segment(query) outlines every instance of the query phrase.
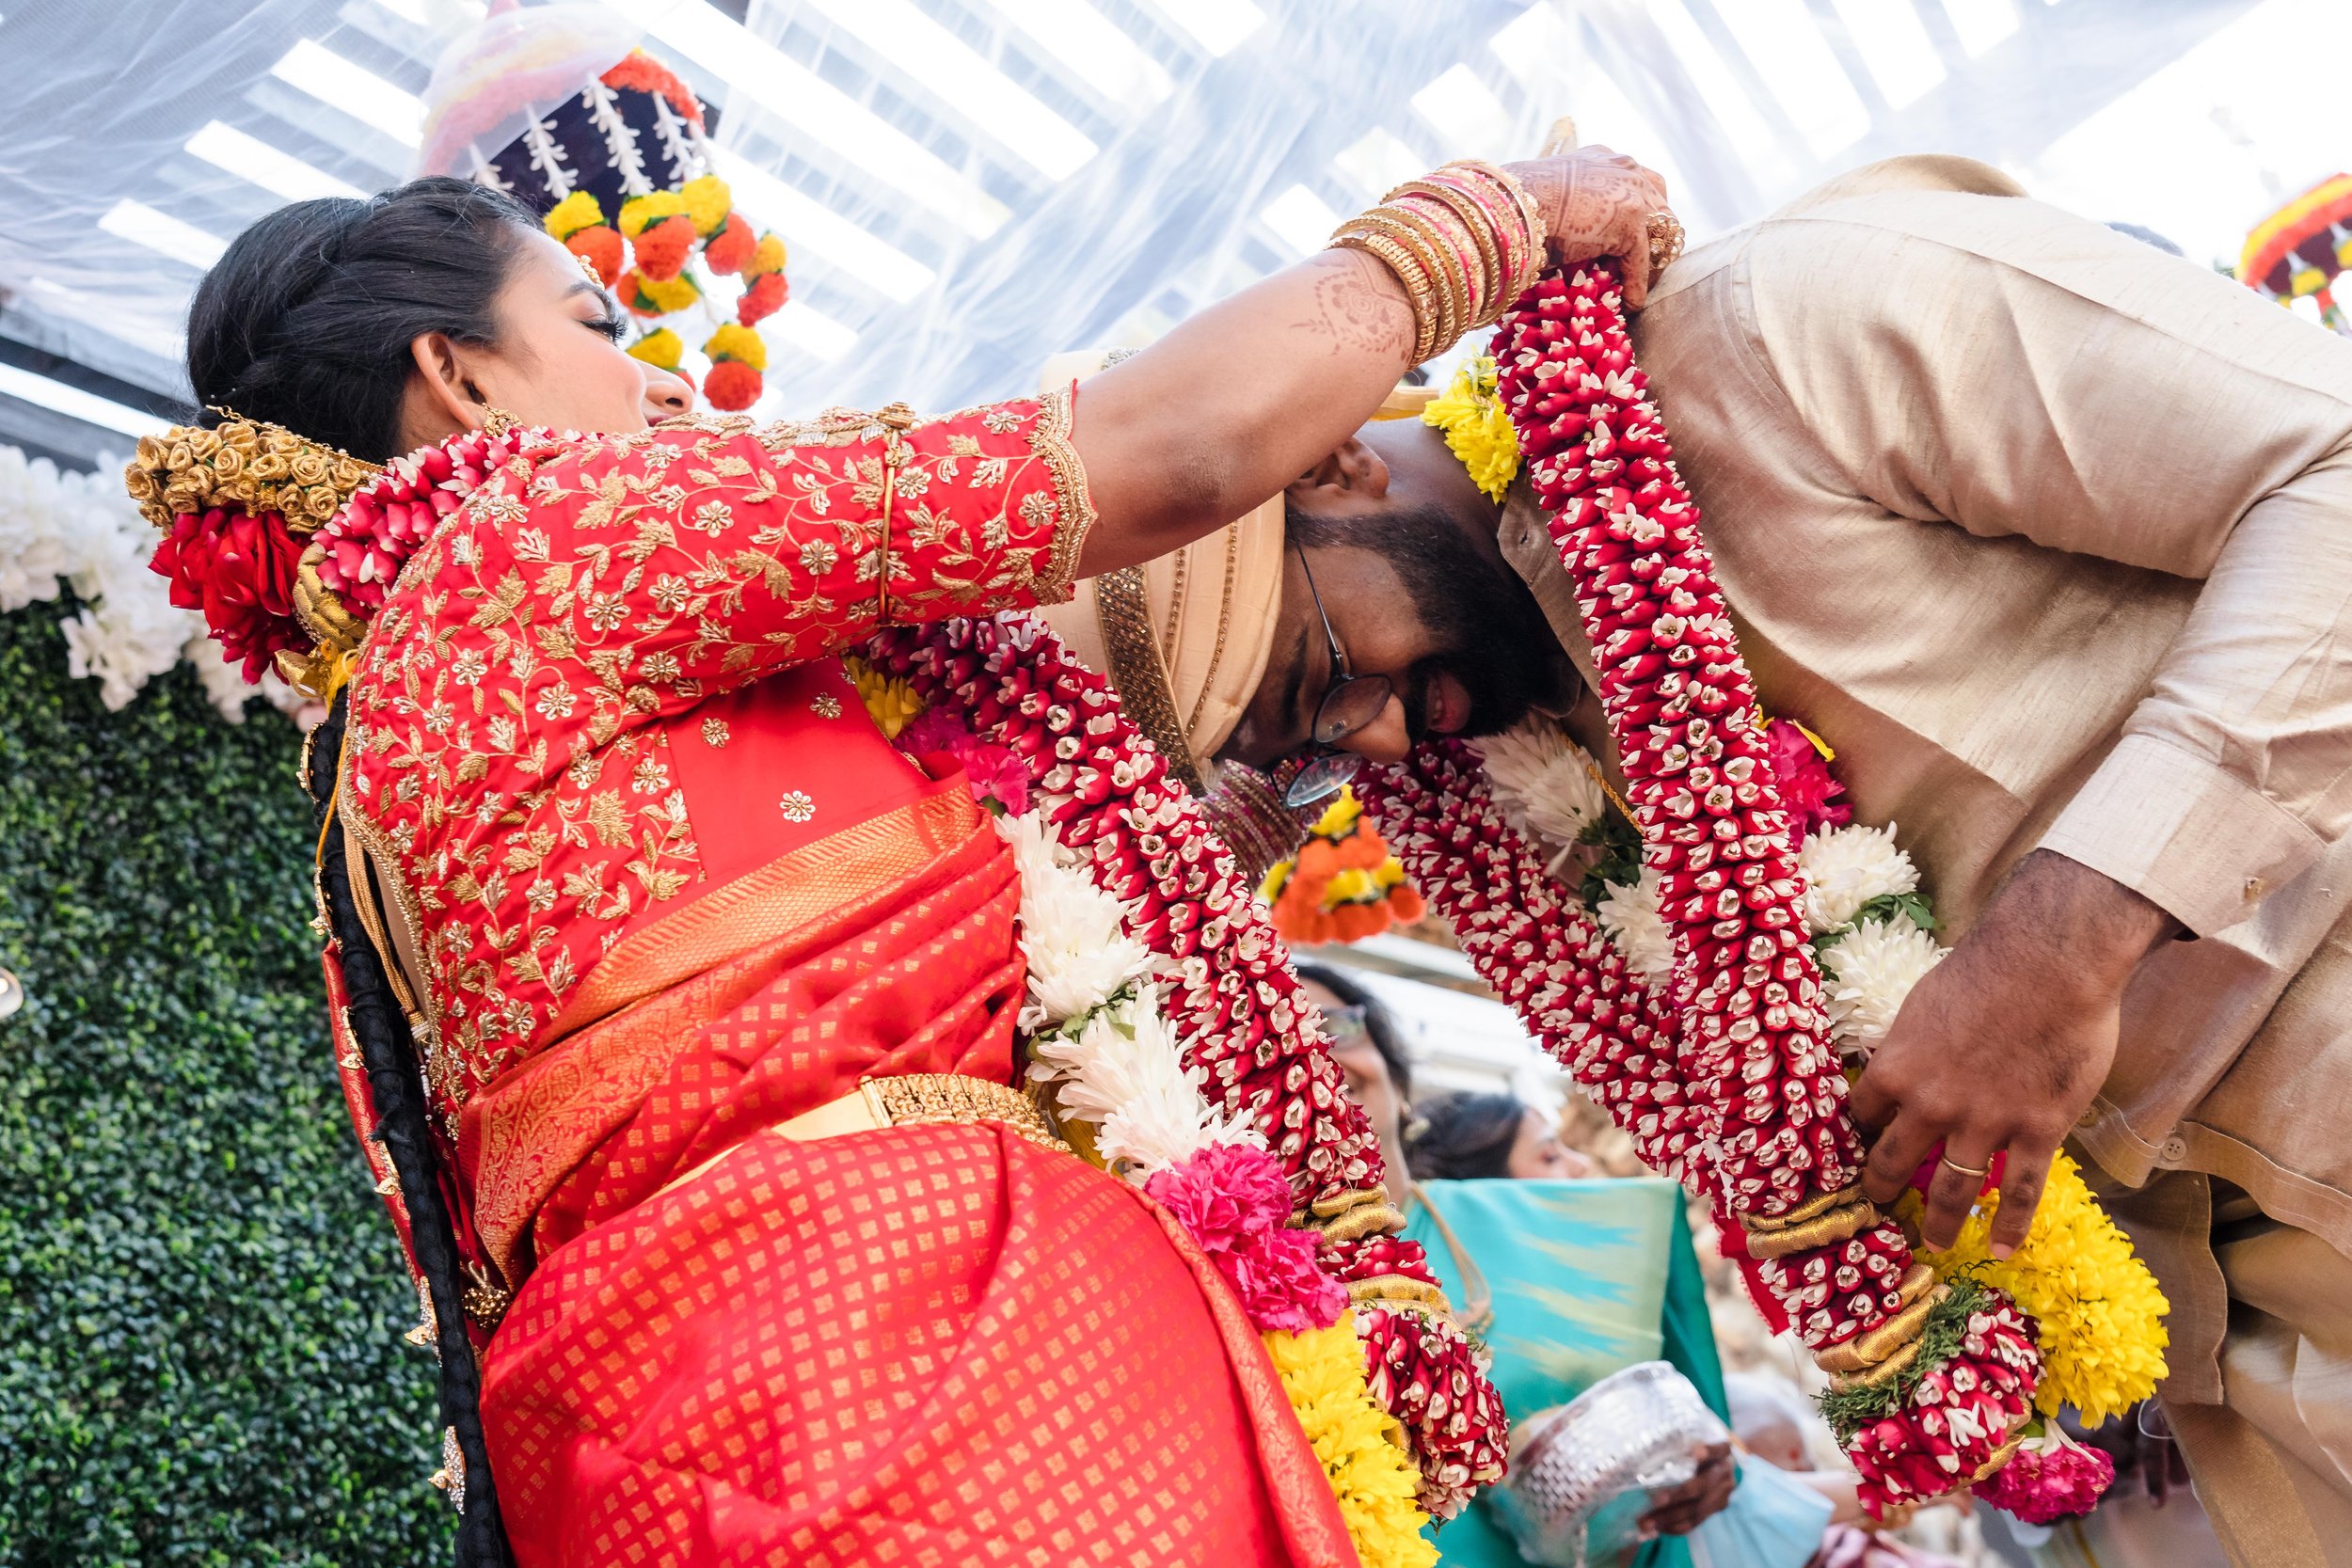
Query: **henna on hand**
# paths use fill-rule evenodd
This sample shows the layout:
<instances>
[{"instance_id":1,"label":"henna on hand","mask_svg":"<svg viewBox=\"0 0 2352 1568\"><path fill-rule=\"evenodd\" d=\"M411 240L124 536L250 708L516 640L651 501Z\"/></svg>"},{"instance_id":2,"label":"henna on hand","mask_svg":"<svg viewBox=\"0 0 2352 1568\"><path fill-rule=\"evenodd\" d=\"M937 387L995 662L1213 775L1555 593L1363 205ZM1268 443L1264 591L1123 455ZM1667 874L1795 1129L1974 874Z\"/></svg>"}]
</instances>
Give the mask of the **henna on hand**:
<instances>
[{"instance_id":1,"label":"henna on hand","mask_svg":"<svg viewBox=\"0 0 2352 1568\"><path fill-rule=\"evenodd\" d=\"M1624 291L1628 305L1638 309L1645 300L1649 278L1648 218L1668 207L1663 178L1629 158L1596 144L1564 155L1506 166L1534 197L1548 225L1549 259L1563 266L1606 255L1624 259Z\"/></svg>"},{"instance_id":2,"label":"henna on hand","mask_svg":"<svg viewBox=\"0 0 2352 1568\"><path fill-rule=\"evenodd\" d=\"M1304 265L1317 274L1312 284L1313 309L1308 317L1293 324L1295 329L1328 341L1330 356L1352 352L1390 355L1403 360L1409 356L1416 341L1416 318L1401 284L1383 263L1363 252L1348 249L1325 250Z\"/></svg>"}]
</instances>

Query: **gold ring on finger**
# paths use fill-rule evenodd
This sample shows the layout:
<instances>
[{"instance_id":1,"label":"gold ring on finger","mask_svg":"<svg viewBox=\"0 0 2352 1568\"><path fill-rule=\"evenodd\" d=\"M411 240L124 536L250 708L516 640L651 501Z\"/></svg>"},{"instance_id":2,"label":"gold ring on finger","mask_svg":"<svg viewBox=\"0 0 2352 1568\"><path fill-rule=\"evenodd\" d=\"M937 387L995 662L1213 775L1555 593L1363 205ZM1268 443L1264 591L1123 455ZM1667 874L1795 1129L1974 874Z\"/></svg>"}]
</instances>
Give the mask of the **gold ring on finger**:
<instances>
[{"instance_id":1,"label":"gold ring on finger","mask_svg":"<svg viewBox=\"0 0 2352 1568\"><path fill-rule=\"evenodd\" d=\"M1972 1167L1956 1161L1947 1156L1941 1156L1938 1161L1940 1164L1964 1176L1981 1180L1989 1176L1989 1164L1983 1167Z\"/></svg>"}]
</instances>

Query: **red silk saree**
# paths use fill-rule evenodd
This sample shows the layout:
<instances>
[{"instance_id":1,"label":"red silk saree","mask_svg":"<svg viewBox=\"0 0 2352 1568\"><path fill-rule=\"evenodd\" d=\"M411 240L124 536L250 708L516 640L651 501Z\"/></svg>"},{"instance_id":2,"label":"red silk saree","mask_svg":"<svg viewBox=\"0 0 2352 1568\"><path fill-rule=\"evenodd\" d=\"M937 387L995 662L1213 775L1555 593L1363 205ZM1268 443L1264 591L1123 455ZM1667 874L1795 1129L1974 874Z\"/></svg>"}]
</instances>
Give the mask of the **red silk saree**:
<instances>
[{"instance_id":1,"label":"red silk saree","mask_svg":"<svg viewBox=\"0 0 2352 1568\"><path fill-rule=\"evenodd\" d=\"M412 560L376 623L354 682L340 810L389 889L435 1108L453 1156L461 1244L477 1277L485 1430L510 1539L525 1568L776 1563L1352 1563L1353 1554L1325 1478L1238 1304L1185 1238L1124 1183L993 1125L902 1127L801 1143L767 1131L881 1075L951 1071L1009 1084L1024 970L1014 931L1020 894L1009 855L951 768L915 765L886 742L833 656L883 623L1015 608L1064 594L1088 514L1061 398L931 421L845 415L796 429L722 421L529 451L476 492Z\"/></svg>"}]
</instances>

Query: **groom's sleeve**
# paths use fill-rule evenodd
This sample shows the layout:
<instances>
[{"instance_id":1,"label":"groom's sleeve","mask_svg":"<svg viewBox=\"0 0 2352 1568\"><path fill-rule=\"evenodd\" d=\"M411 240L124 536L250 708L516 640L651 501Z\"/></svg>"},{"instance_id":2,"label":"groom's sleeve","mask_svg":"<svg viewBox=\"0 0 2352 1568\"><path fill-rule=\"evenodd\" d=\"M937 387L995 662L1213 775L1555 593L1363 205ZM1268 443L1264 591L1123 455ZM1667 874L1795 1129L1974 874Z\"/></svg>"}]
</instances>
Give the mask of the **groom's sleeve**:
<instances>
[{"instance_id":1,"label":"groom's sleeve","mask_svg":"<svg viewBox=\"0 0 2352 1568\"><path fill-rule=\"evenodd\" d=\"M1781 252L1751 268L1758 334L1804 425L1860 493L1895 513L2169 574L2201 584L2186 618L2116 744L2040 843L2144 894L2201 936L2244 920L2265 895L2301 875L2352 822L2352 345L2204 268L2036 201L1947 193L1918 194L1765 224L1753 244Z\"/></svg>"}]
</instances>

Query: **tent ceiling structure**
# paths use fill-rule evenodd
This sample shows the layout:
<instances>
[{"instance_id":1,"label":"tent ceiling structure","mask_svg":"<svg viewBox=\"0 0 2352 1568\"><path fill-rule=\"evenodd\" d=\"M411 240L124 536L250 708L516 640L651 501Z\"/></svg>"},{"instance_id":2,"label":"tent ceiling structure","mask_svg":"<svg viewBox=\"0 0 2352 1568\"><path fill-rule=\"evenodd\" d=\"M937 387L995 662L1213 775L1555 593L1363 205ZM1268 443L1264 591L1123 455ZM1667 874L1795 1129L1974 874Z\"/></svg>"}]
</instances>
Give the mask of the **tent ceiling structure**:
<instances>
[{"instance_id":1,"label":"tent ceiling structure","mask_svg":"<svg viewBox=\"0 0 2352 1568\"><path fill-rule=\"evenodd\" d=\"M1561 112L1664 168L1694 234L1743 221L1834 169L1897 151L1936 147L2025 168L2059 138L2257 8L2254 0L613 0L657 51L723 113L718 141L739 204L791 245L793 302L771 321L768 414L893 400L946 408L1025 389L1048 354L1079 343L1137 341L1301 254L1394 179L1454 155L1507 156L1534 146ZM18 87L0 154L0 439L82 467L185 407L178 356L189 291L230 237L285 199L378 189L406 175L434 60L484 14L479 0L0 0L0 49Z\"/></svg>"}]
</instances>

